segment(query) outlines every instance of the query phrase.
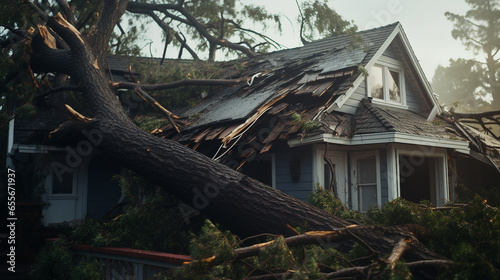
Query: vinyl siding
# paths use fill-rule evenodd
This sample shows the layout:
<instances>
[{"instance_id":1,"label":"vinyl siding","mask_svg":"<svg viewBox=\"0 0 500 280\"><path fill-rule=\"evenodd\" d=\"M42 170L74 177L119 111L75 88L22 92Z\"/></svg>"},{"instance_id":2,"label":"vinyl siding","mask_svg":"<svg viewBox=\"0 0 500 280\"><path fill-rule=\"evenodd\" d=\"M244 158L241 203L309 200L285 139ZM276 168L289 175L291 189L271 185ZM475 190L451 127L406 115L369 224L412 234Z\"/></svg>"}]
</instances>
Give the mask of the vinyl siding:
<instances>
[{"instance_id":1,"label":"vinyl siding","mask_svg":"<svg viewBox=\"0 0 500 280\"><path fill-rule=\"evenodd\" d=\"M409 81L405 75L405 80L406 98L406 102L409 109L415 111L419 111L422 109L420 104L416 96L416 94L412 87L411 86Z\"/></svg>"},{"instance_id":2,"label":"vinyl siding","mask_svg":"<svg viewBox=\"0 0 500 280\"><path fill-rule=\"evenodd\" d=\"M304 201L307 202L313 186L312 173L312 146L300 146L302 147L291 148L285 147L277 150L275 155L276 177L276 188L286 193ZM293 182L291 177L290 162L295 157L300 158L300 178L298 182Z\"/></svg>"}]
</instances>

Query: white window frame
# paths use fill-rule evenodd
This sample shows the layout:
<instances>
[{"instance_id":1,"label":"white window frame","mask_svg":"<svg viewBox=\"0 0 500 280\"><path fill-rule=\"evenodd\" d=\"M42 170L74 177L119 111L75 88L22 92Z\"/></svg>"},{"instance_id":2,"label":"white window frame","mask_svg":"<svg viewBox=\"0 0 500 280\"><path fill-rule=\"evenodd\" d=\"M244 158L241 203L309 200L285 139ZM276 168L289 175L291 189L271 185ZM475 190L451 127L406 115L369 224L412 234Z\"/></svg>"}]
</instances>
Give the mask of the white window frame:
<instances>
[{"instance_id":1,"label":"white window frame","mask_svg":"<svg viewBox=\"0 0 500 280\"><path fill-rule=\"evenodd\" d=\"M372 102L391 106L405 109L409 109L406 102L406 89L404 72L401 63L397 60L386 57L382 57L377 63L373 65L369 72L372 72L373 67L378 67L382 68L383 82L383 93L384 99L372 98ZM389 87L388 88L390 72L389 71L399 72L399 85L400 89L401 103L395 102L390 100ZM367 78L367 96L371 98L371 87L372 87L369 76Z\"/></svg>"},{"instance_id":2,"label":"white window frame","mask_svg":"<svg viewBox=\"0 0 500 280\"><path fill-rule=\"evenodd\" d=\"M381 188L380 165L380 158L379 151L367 151L363 152L355 152L350 154L351 162L351 190L352 208L355 210L361 211L358 199L359 199L359 194L357 184L358 186L358 160L367 158L375 156L376 179L377 199L377 205L380 207L382 203L381 196Z\"/></svg>"}]
</instances>

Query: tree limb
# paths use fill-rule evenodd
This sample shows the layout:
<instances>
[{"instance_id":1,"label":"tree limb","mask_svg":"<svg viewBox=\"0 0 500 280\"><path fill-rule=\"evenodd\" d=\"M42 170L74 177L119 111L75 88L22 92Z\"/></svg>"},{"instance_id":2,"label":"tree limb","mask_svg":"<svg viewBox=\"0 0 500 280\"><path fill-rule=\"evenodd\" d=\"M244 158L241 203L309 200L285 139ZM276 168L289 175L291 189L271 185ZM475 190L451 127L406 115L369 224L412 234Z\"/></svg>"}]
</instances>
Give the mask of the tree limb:
<instances>
[{"instance_id":1,"label":"tree limb","mask_svg":"<svg viewBox=\"0 0 500 280\"><path fill-rule=\"evenodd\" d=\"M174 32L174 35L177 40L181 45L181 48L185 48L190 54L193 58L195 60L200 60L196 52L188 45L186 40L182 38L181 37L178 33L179 32ZM152 11L149 11L145 13L145 14L149 15L164 31L167 35L167 39L166 45L168 41L168 35L169 33L172 29Z\"/></svg>"},{"instance_id":2,"label":"tree limb","mask_svg":"<svg viewBox=\"0 0 500 280\"><path fill-rule=\"evenodd\" d=\"M255 54L249 49L241 45L236 44L224 39L219 39L210 34L205 26L201 23L190 13L186 9L181 6L170 4L156 4L146 3L130 2L126 8L132 10L135 9L145 9L157 11L162 12L165 10L174 10L182 14L186 18L189 23L189 25L196 29L201 36L208 40L209 44L213 44L227 47L230 49L236 50L241 52L249 57L255 57Z\"/></svg>"},{"instance_id":3,"label":"tree limb","mask_svg":"<svg viewBox=\"0 0 500 280\"><path fill-rule=\"evenodd\" d=\"M75 24L74 17L74 16L69 5L66 0L56 0L59 5L59 6L63 12L66 19L69 23L73 25Z\"/></svg>"},{"instance_id":4,"label":"tree limb","mask_svg":"<svg viewBox=\"0 0 500 280\"><path fill-rule=\"evenodd\" d=\"M135 92L147 102L155 109L158 111L167 118L170 123L177 132L180 133L180 131L178 127L172 118L179 118L166 109L153 98L148 94L147 94L140 86L135 89Z\"/></svg>"},{"instance_id":5,"label":"tree limb","mask_svg":"<svg viewBox=\"0 0 500 280\"><path fill-rule=\"evenodd\" d=\"M395 267L398 260L399 261L400 260L404 253L408 248L411 241L411 239L402 238L393 250L391 254L388 259L389 264L392 271Z\"/></svg>"},{"instance_id":6,"label":"tree limb","mask_svg":"<svg viewBox=\"0 0 500 280\"><path fill-rule=\"evenodd\" d=\"M175 88L183 86L215 86L226 85L224 86L237 85L246 81L246 78L241 78L239 79L191 79L181 80L173 82L160 84L141 84L126 82L115 82L110 84L116 89L134 89L139 86L143 89L149 91L169 89Z\"/></svg>"},{"instance_id":7,"label":"tree limb","mask_svg":"<svg viewBox=\"0 0 500 280\"><path fill-rule=\"evenodd\" d=\"M55 93L63 91L79 91L79 87L77 86L61 86L63 87L59 87L48 90L37 95L34 98L35 101L39 99L49 95Z\"/></svg>"}]
</instances>

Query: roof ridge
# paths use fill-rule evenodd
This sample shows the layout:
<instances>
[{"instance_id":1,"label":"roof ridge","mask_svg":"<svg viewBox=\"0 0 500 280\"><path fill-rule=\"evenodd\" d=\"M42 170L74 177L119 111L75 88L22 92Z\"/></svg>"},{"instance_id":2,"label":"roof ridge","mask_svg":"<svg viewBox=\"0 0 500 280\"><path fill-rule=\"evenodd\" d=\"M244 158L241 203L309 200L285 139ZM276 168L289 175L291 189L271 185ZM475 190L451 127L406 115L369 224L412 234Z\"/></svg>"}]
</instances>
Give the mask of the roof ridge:
<instances>
[{"instance_id":1,"label":"roof ridge","mask_svg":"<svg viewBox=\"0 0 500 280\"><path fill-rule=\"evenodd\" d=\"M364 106L383 124L386 129L391 130L395 130L394 124L393 126L379 111L374 105L373 107L371 100L367 98L363 98L361 101Z\"/></svg>"}]
</instances>

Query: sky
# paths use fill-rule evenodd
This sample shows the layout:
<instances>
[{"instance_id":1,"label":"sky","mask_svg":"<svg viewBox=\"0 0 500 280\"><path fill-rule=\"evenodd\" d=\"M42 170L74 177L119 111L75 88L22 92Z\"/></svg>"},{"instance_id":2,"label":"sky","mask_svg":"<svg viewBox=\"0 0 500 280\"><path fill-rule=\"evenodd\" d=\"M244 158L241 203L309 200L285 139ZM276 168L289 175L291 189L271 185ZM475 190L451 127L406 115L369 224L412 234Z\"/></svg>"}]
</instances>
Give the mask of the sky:
<instances>
[{"instance_id":1,"label":"sky","mask_svg":"<svg viewBox=\"0 0 500 280\"><path fill-rule=\"evenodd\" d=\"M472 58L473 54L465 49L461 42L451 37L452 23L445 18L444 13L448 11L459 14L464 14L469 9L464 0L360 0L328 0L329 5L346 20L352 20L358 26L358 30L364 30L386 25L399 21L402 25L404 30L428 80L432 80L437 65L447 66L450 58ZM265 6L268 12L280 14L289 18L283 20L283 31L281 35L277 31L268 30L264 32L284 46L291 48L300 46L299 30L300 26L295 22L298 12L295 0L241 0L248 3ZM152 51L155 56L161 56L163 44L156 41L152 46Z\"/></svg>"}]
</instances>

